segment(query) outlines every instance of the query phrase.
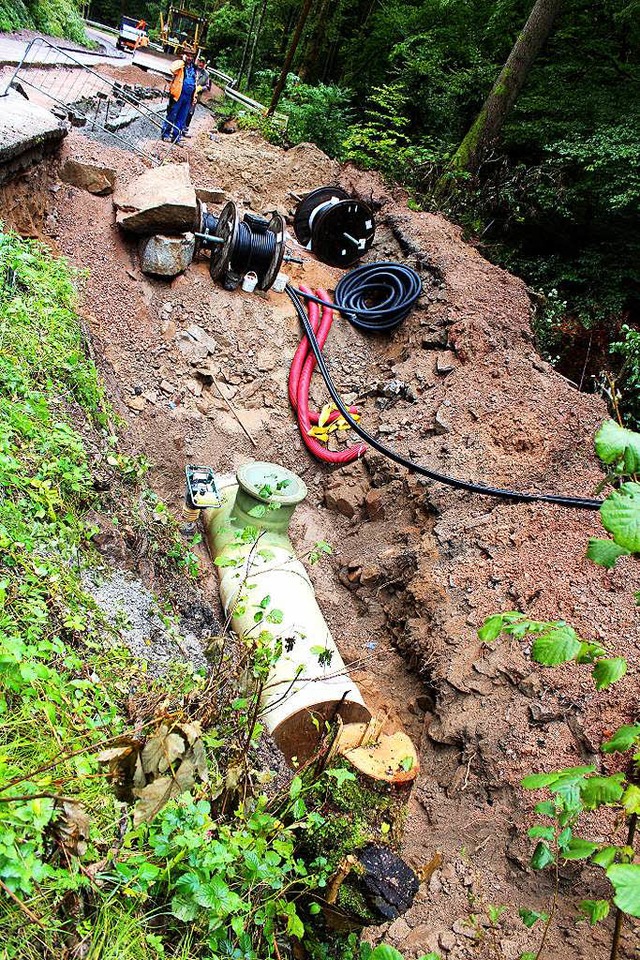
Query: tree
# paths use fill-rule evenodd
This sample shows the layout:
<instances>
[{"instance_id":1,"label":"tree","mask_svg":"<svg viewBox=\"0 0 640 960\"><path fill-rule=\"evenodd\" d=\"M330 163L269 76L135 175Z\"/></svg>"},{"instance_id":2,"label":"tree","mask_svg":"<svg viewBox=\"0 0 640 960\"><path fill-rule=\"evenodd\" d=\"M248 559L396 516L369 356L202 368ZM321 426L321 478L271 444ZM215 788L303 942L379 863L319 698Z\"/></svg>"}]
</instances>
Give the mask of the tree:
<instances>
[{"instance_id":1,"label":"tree","mask_svg":"<svg viewBox=\"0 0 640 960\"><path fill-rule=\"evenodd\" d=\"M483 158L492 145L498 140L504 123L521 89L538 54L549 36L555 19L562 5L563 0L536 0L525 26L519 35L503 68L473 124L455 153L450 168L454 171L476 172Z\"/></svg>"},{"instance_id":2,"label":"tree","mask_svg":"<svg viewBox=\"0 0 640 960\"><path fill-rule=\"evenodd\" d=\"M292 39L278 80L275 87L267 115L272 116L276 109L283 90L286 83L287 75L297 49L304 26L313 4L313 0L304 0Z\"/></svg>"}]
</instances>

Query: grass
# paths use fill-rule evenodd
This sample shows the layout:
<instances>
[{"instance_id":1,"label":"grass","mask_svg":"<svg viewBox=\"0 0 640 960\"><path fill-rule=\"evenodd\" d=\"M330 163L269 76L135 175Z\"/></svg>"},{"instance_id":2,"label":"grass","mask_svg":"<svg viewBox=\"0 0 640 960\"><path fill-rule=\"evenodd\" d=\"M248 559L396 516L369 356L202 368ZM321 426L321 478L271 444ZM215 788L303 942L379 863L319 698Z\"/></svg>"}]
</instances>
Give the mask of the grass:
<instances>
[{"instance_id":1,"label":"grass","mask_svg":"<svg viewBox=\"0 0 640 960\"><path fill-rule=\"evenodd\" d=\"M0 945L0 960L35 960L43 957L82 956L90 960L188 960L236 957L245 960L279 960L282 944L308 939L333 960L355 960L353 937L340 952L319 942L313 920L328 877L328 862L321 850L305 855L303 837L325 824L321 801L299 775L271 799L261 793L266 771L252 770L261 730L258 718L259 686L240 695L239 678L245 667L256 677L271 669L263 650L274 646L265 630L260 662L250 641L231 647L226 636L206 677L177 662L156 681L122 646L118 634L127 614L111 626L84 586L88 570L102 560L92 545L96 516L134 531L158 575L179 577L181 592L197 573L197 557L181 539L167 507L144 483L146 460L121 453L110 409L86 344L75 300L78 277L64 260L54 259L43 244L0 231ZM157 603L167 623L178 629L166 596ZM109 489L99 494L93 473L109 476Z\"/></svg>"}]
</instances>

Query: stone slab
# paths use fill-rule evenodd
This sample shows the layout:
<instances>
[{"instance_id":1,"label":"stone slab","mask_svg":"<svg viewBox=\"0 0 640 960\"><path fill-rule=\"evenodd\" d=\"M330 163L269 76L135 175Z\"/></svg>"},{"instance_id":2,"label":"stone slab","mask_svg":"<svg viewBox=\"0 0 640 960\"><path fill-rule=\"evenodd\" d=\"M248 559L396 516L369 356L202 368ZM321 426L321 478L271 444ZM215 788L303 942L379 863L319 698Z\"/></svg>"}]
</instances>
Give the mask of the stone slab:
<instances>
[{"instance_id":1,"label":"stone slab","mask_svg":"<svg viewBox=\"0 0 640 960\"><path fill-rule=\"evenodd\" d=\"M173 235L196 229L199 217L198 202L191 180L188 162L164 165L147 171L116 192L114 203L116 210L116 221L122 229L140 236L159 234Z\"/></svg>"}]
</instances>

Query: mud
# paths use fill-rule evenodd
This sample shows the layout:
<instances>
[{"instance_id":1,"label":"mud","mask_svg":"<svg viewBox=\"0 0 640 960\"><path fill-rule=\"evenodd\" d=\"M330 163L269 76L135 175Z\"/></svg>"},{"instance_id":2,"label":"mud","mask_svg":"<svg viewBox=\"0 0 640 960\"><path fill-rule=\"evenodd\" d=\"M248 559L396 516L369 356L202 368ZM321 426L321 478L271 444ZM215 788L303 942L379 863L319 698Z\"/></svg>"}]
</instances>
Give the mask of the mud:
<instances>
[{"instance_id":1,"label":"mud","mask_svg":"<svg viewBox=\"0 0 640 960\"><path fill-rule=\"evenodd\" d=\"M300 332L286 296L228 293L211 283L205 259L169 283L140 274L137 247L117 233L111 201L52 182L40 231L53 247L89 273L82 303L111 400L126 423L126 442L152 459L152 486L179 512L185 461L205 463L225 472L250 459L274 459L303 476L311 492L296 514L291 534L300 553L322 538L335 546L330 561L311 570L318 597L332 632L372 708L404 727L420 746L421 771L407 824L403 854L415 868L425 867L439 850L443 858L406 916L375 932L412 958L434 949L450 960L487 957L515 960L526 950L536 951L540 934L524 929L517 908L547 909L553 895L552 877L529 870L527 828L535 800L517 787L527 772L592 761L606 731L634 718L633 692L640 647L633 593L640 588L636 563L625 557L611 573L585 561L586 540L599 532L597 515L557 507L509 504L420 481L376 454L338 472L309 459L288 406L285 378ZM419 269L426 289L417 308L400 329L386 339L365 337L337 319L326 351L332 373L344 392L358 395L364 422L398 450L440 470L483 483L592 496L601 475L592 453L592 435L607 411L598 397L580 393L537 357L530 332L530 305L524 283L486 262L443 217L408 211L403 194L352 168L342 169L311 145L284 151L266 144L256 133L216 134L213 119L200 117L181 159L189 160L196 186L222 189L246 209L292 211L290 195L336 180L374 204L380 228L370 259L397 258ZM484 648L475 633L486 615L514 607L536 618L567 618L588 639L600 639L629 660L630 677L599 695L583 667L539 670L528 660L526 644L499 640L493 649ZM557 920L549 935L547 955L565 960L608 956L612 918L592 930L575 920L579 900L608 895L599 871L576 864L561 870ZM71 132L60 155L110 165L124 182L144 169L143 160ZM255 441L251 443L218 391L199 382L185 333L196 325L216 341L212 365L222 393ZM305 264L286 268L295 282L332 288L341 274L305 255ZM627 923L620 956L634 957L638 930ZM488 928L488 905L507 906L493 931ZM215 578L209 571L202 585L206 596L215 601ZM314 380L312 396L319 406L327 399L323 385ZM612 825L598 822L590 833L601 840ZM388 381L399 381L410 388L394 396Z\"/></svg>"}]
</instances>

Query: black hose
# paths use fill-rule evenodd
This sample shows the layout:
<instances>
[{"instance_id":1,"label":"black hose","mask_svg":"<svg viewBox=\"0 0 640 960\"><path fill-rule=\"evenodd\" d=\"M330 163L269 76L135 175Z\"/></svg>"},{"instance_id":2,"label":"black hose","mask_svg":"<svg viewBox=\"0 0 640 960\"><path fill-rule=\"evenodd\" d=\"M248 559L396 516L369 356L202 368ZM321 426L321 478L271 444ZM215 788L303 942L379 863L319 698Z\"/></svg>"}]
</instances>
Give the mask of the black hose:
<instances>
[{"instance_id":1,"label":"black hose","mask_svg":"<svg viewBox=\"0 0 640 960\"><path fill-rule=\"evenodd\" d=\"M332 304L287 285L286 289L302 324L317 362L318 367L336 407L355 433L374 449L410 471L451 487L482 495L495 497L517 502L543 502L576 509L598 510L602 504L601 500L562 495L522 492L488 486L452 477L418 464L382 443L364 429L350 414L333 382L300 296L328 306L345 315L349 321L362 329L389 330L401 321L394 322L393 302L387 301L383 304L383 322L391 322L393 326L383 326L373 321L369 315L371 308L374 314L379 313L379 308L365 306L358 311L358 324L353 322L355 303L364 303L365 299L350 285L350 305L344 304L337 295L340 285L363 268L357 268L341 280L336 288L336 303ZM408 312L404 300L398 304L398 310L404 310L402 320ZM367 289L372 290L376 285L369 274L367 281ZM390 264L382 263L386 276ZM372 272L377 264L366 265ZM402 267L402 272L410 269Z\"/></svg>"}]
</instances>

